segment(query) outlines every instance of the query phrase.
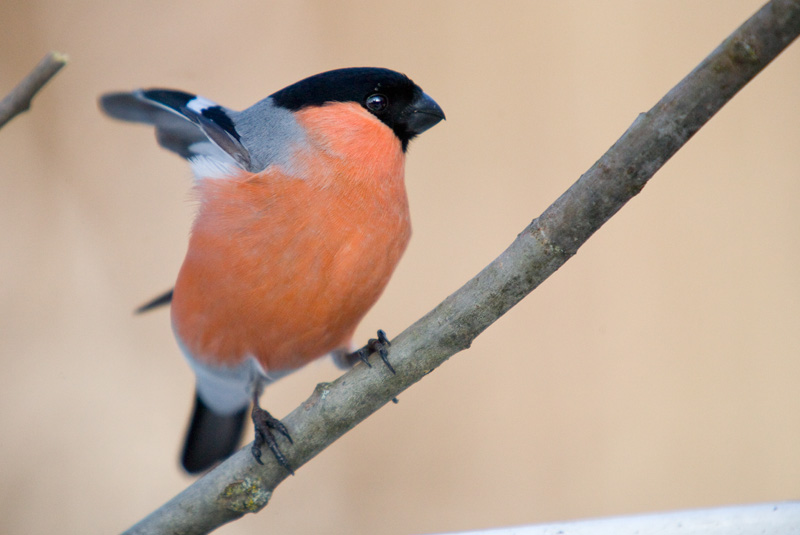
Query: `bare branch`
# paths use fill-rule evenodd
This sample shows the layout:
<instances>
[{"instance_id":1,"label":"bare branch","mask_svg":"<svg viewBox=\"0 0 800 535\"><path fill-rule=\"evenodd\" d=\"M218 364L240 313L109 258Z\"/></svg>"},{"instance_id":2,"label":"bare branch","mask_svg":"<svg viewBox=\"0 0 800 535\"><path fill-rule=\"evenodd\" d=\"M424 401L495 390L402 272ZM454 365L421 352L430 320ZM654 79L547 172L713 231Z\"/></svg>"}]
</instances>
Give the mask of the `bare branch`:
<instances>
[{"instance_id":1,"label":"bare branch","mask_svg":"<svg viewBox=\"0 0 800 535\"><path fill-rule=\"evenodd\" d=\"M360 364L334 382L318 385L313 395L283 420L296 440L293 446L283 441L281 446L293 467L300 467L354 426L458 352L469 347L473 339L540 284L576 253L580 246L642 188L658 169L699 130L716 112L800 34L800 0L773 0L741 26L648 112L639 116L621 138L574 184L538 218L525 228L502 254L465 285L394 340L390 357L398 374L393 376L379 363L370 368ZM128 533L144 534L161 533L201 534L265 506L275 488L288 474L273 461L259 467L246 447L132 528Z\"/></svg>"},{"instance_id":2,"label":"bare branch","mask_svg":"<svg viewBox=\"0 0 800 535\"><path fill-rule=\"evenodd\" d=\"M37 65L0 103L0 129L17 115L29 109L33 98L40 89L67 63L68 59L66 55L54 51L47 54Z\"/></svg>"}]
</instances>

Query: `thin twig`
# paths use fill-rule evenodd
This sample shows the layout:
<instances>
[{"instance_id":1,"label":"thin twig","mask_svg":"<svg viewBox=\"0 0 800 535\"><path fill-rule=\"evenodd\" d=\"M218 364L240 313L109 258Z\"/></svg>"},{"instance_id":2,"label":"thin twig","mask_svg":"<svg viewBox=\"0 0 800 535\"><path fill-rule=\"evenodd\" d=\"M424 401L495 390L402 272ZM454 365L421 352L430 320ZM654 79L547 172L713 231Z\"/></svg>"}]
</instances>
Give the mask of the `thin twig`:
<instances>
[{"instance_id":1,"label":"thin twig","mask_svg":"<svg viewBox=\"0 0 800 535\"><path fill-rule=\"evenodd\" d=\"M741 26L647 113L640 115L612 148L540 216L518 235L509 248L465 285L392 341L390 358L398 374L392 376L383 365L358 365L331 384L319 384L313 395L283 420L295 440L293 447L281 439L281 446L292 466L298 468L375 411L458 352L469 347L474 338L564 264L593 233L644 187L653 174L747 83L800 34L800 0L773 0ZM133 534L175 533L204 534L247 513L258 511L266 505L274 489L288 474L273 461L262 467L255 463L246 447L129 530Z\"/></svg>"},{"instance_id":2,"label":"thin twig","mask_svg":"<svg viewBox=\"0 0 800 535\"><path fill-rule=\"evenodd\" d=\"M0 103L0 129L17 115L29 109L33 98L40 89L67 63L68 59L66 55L54 51L47 54L36 66Z\"/></svg>"}]
</instances>

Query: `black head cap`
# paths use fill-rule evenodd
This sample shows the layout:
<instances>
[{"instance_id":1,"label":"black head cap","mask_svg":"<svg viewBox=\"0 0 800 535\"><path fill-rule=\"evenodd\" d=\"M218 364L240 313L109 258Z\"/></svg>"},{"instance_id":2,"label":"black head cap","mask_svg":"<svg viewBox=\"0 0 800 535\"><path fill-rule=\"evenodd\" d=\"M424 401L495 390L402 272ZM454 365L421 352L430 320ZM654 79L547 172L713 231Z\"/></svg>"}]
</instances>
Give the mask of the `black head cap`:
<instances>
[{"instance_id":1,"label":"black head cap","mask_svg":"<svg viewBox=\"0 0 800 535\"><path fill-rule=\"evenodd\" d=\"M405 151L409 141L446 117L439 106L405 75L388 69L378 68L346 68L321 73L300 81L271 95L274 104L295 111L311 106L319 106L331 102L356 102L378 118L393 130L402 143L402 147Z\"/></svg>"}]
</instances>

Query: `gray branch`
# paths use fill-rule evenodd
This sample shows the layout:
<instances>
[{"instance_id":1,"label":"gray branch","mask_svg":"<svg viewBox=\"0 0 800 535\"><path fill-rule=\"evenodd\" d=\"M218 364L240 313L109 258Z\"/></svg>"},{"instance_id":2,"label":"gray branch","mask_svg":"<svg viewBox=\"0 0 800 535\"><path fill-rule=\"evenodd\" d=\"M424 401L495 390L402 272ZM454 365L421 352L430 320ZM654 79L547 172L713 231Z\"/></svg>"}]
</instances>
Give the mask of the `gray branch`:
<instances>
[{"instance_id":1,"label":"gray branch","mask_svg":"<svg viewBox=\"0 0 800 535\"><path fill-rule=\"evenodd\" d=\"M773 0L750 18L648 112L640 115L622 137L572 186L524 230L497 259L393 341L390 358L398 374L393 376L378 361L370 368L359 364L332 383L319 384L311 397L283 420L295 440L294 446L281 439L281 446L292 466L298 468L368 416L458 352L470 347L471 341L572 257L581 245L643 187L658 169L690 139L716 112L800 34L800 0ZM208 532L247 513L257 512L266 505L274 489L288 474L265 454L266 466L257 465L246 447L130 529L131 534L179 533L199 534Z\"/></svg>"},{"instance_id":2,"label":"gray branch","mask_svg":"<svg viewBox=\"0 0 800 535\"><path fill-rule=\"evenodd\" d=\"M0 103L0 129L17 115L29 109L33 98L36 94L68 61L67 56L57 52L49 52L36 66Z\"/></svg>"}]
</instances>

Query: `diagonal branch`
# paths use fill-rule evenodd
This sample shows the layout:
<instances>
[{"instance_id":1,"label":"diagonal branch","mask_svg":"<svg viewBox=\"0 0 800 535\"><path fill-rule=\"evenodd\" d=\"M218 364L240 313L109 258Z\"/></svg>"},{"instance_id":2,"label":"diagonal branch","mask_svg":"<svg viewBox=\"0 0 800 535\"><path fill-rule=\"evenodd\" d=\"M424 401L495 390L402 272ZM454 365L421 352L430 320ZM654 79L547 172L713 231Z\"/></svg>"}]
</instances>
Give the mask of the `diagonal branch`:
<instances>
[{"instance_id":1,"label":"diagonal branch","mask_svg":"<svg viewBox=\"0 0 800 535\"><path fill-rule=\"evenodd\" d=\"M58 52L49 52L35 67L0 103L0 129L17 115L29 109L34 96L68 61L67 56Z\"/></svg>"},{"instance_id":2,"label":"diagonal branch","mask_svg":"<svg viewBox=\"0 0 800 535\"><path fill-rule=\"evenodd\" d=\"M281 446L293 468L301 466L346 432L458 352L466 348L484 330L572 257L581 245L643 187L658 169L699 130L716 112L800 34L800 0L772 0L743 24L648 112L639 116L621 138L576 182L541 215L525 228L502 254L466 284L394 340L390 357L398 375L392 375L380 364L370 368L360 364L332 383L319 384L312 396L283 420L295 439L294 447L283 441ZM288 474L274 462L259 467L245 448L133 527L128 533L144 534L161 533L201 534L265 506L275 488Z\"/></svg>"}]
</instances>

